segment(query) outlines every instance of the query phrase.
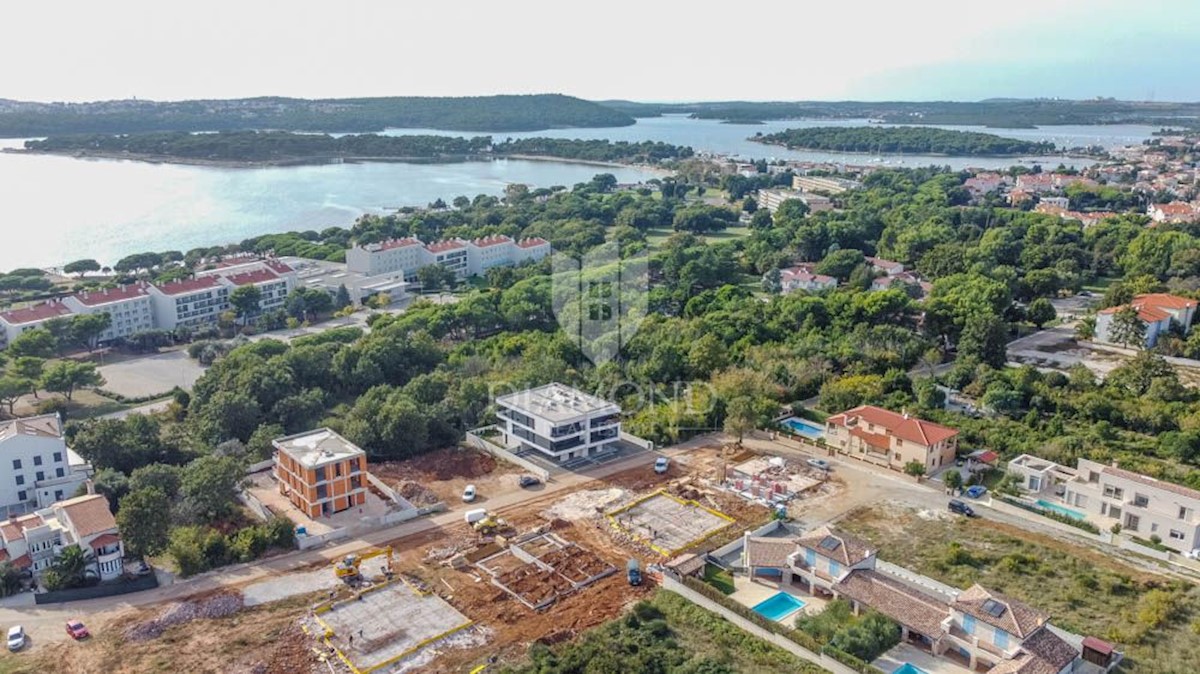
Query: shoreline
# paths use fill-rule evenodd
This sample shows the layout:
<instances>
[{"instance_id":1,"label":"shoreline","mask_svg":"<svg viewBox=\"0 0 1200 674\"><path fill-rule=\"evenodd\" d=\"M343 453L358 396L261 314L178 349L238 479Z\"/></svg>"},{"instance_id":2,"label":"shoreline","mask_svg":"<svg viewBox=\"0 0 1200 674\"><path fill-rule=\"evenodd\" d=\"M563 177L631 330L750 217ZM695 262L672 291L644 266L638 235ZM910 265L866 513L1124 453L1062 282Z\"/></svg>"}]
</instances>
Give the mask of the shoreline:
<instances>
[{"instance_id":1,"label":"shoreline","mask_svg":"<svg viewBox=\"0 0 1200 674\"><path fill-rule=\"evenodd\" d=\"M1085 159L1097 161L1102 161L1101 157L1088 154L1074 154L1067 152L1043 155L1033 154L950 154L938 152L918 152L878 153L866 151L849 151L807 147L793 146L783 143L763 141L751 136L747 140L761 145L780 147L790 150L808 152L819 152L842 155L852 155L870 157L904 157L927 156L957 159L1034 159L1039 157L1056 158Z\"/></svg>"},{"instance_id":2,"label":"shoreline","mask_svg":"<svg viewBox=\"0 0 1200 674\"><path fill-rule=\"evenodd\" d=\"M286 167L370 163L447 164L474 162L485 162L510 159L587 165L611 168L634 168L671 176L672 171L656 165L637 163L625 163L573 158L562 158L549 155L502 154L472 155L445 155L434 157L329 156L311 157L295 157L261 160L235 160L191 158L168 155L152 155L118 152L89 152L32 150L21 148L0 148L0 152L19 155L46 156L56 156L84 160L120 160L156 164L179 165L236 169L259 168L282 168Z\"/></svg>"}]
</instances>

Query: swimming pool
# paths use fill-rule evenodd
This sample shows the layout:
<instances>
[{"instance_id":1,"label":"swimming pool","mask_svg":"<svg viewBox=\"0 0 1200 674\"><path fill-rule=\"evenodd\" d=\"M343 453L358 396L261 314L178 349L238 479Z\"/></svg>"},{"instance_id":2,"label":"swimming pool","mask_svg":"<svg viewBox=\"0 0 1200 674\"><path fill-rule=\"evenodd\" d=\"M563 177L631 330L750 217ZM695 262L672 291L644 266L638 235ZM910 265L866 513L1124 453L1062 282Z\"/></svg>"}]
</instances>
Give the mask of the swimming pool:
<instances>
[{"instance_id":1,"label":"swimming pool","mask_svg":"<svg viewBox=\"0 0 1200 674\"><path fill-rule=\"evenodd\" d=\"M796 612L805 606L804 602L785 592L779 592L752 607L754 611L773 621L779 621Z\"/></svg>"},{"instance_id":2,"label":"swimming pool","mask_svg":"<svg viewBox=\"0 0 1200 674\"><path fill-rule=\"evenodd\" d=\"M1040 507L1077 520L1083 520L1087 517L1084 513L1064 507L1060 505L1040 499L1035 502Z\"/></svg>"},{"instance_id":3,"label":"swimming pool","mask_svg":"<svg viewBox=\"0 0 1200 674\"><path fill-rule=\"evenodd\" d=\"M797 417L789 417L781 422L782 425L790 429L792 432L810 439L815 439L824 435L824 428L813 423Z\"/></svg>"},{"instance_id":4,"label":"swimming pool","mask_svg":"<svg viewBox=\"0 0 1200 674\"><path fill-rule=\"evenodd\" d=\"M928 674L927 672L909 663L905 663L900 667L892 671L892 674Z\"/></svg>"}]
</instances>

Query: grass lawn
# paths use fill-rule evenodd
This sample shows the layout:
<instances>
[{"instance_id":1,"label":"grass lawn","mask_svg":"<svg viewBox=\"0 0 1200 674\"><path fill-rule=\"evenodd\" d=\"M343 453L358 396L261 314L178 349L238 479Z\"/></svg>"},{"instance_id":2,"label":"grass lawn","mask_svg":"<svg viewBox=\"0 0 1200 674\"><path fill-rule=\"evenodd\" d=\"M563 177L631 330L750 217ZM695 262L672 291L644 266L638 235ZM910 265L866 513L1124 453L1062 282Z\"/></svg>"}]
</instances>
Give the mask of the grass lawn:
<instances>
[{"instance_id":1,"label":"grass lawn","mask_svg":"<svg viewBox=\"0 0 1200 674\"><path fill-rule=\"evenodd\" d=\"M1093 293L1102 295L1113 282L1118 279L1105 277L1100 277L1090 284L1084 285L1081 288Z\"/></svg>"},{"instance_id":2,"label":"grass lawn","mask_svg":"<svg viewBox=\"0 0 1200 674\"><path fill-rule=\"evenodd\" d=\"M707 564L704 570L704 581L727 595L732 594L735 590L734 580L730 572L724 570L712 564Z\"/></svg>"},{"instance_id":3,"label":"grass lawn","mask_svg":"<svg viewBox=\"0 0 1200 674\"><path fill-rule=\"evenodd\" d=\"M962 589L976 582L1049 613L1055 625L1079 634L1092 635L1114 642L1127 654L1123 672L1152 674L1183 674L1196 671L1196 662L1200 662L1200 589L1189 583L1142 571L1093 549L1076 546L984 518L974 520L952 519L940 514L901 509L856 509L838 525L878 545L880 557Z\"/></svg>"}]
</instances>

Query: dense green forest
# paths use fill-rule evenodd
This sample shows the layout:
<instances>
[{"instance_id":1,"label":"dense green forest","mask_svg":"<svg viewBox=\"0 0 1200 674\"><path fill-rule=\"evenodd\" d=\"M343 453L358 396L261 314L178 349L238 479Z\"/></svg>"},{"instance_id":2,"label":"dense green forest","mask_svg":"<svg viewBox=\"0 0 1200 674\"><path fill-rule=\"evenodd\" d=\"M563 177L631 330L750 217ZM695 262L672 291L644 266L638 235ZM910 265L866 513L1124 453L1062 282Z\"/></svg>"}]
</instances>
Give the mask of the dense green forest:
<instances>
[{"instance_id":1,"label":"dense green forest","mask_svg":"<svg viewBox=\"0 0 1200 674\"><path fill-rule=\"evenodd\" d=\"M270 97L243 99L166 102L127 100L84 103L39 103L0 100L0 137L24 137L87 133L127 133L153 131L212 131L258 129L336 132L372 132L391 127L468 131L528 131L566 127L601 127L622 126L635 123L629 115L581 99L555 94L466 97L392 97L336 99L301 99Z\"/></svg>"},{"instance_id":2,"label":"dense green forest","mask_svg":"<svg viewBox=\"0 0 1200 674\"><path fill-rule=\"evenodd\" d=\"M800 207L755 212L744 236L720 231L738 223L736 210L697 201L697 187L669 177L640 190L614 192L612 175L564 189L513 189L501 197L456 198L453 208L364 216L352 227L256 237L237 247L262 252L284 248L334 257L352 243L415 235L427 240L497 234L546 237L560 253L580 254L611 240L649 254L648 316L614 361L591 365L554 318L549 263L493 268L449 303L414 302L404 313L372 316L370 333L348 327L290 341L229 341L242 322L272 326L329 309L292 297L281 312L222 320L222 341L196 341L191 352L214 362L190 392L148 426L143 417L67 423L72 446L97 467L96 485L121 507L132 473L156 464L181 465L209 455L249 462L269 455L271 438L320 426L333 427L364 448L373 460L403 458L456 443L466 430L491 421L491 394L560 380L622 403L628 431L666 445L712 428L738 432L769 424L782 405L818 396L820 410L835 411L866 403L907 410L962 429L961 449L991 448L1008 458L1024 451L1066 462L1083 455L1200 488L1200 391L1186 386L1160 355L1200 356L1200 330L1163 335L1158 346L1098 379L1081 365L1065 373L1006 367L1006 344L1017 329L1054 320L1046 299L1105 279L1104 306L1127 302L1134 293L1166 290L1200 296L1200 224L1154 226L1140 214L1114 217L1088 228L1048 215L991 206L969 206L962 173L931 169L880 170L863 178L863 187L840 195L841 209L810 214ZM27 393L58 338L46 330L29 330L6 350L5 386ZM820 293L765 294L759 284L764 274L797 261L819 262L845 280L838 289ZM868 291L873 275L862 256L876 255L903 262L933 284L920 303L904 290ZM137 255L116 263L125 276L155 278L214 251ZM954 364L936 380L975 398L992 416L978 419L944 411L929 370L947 360ZM145 544L157 550L177 542L179 555L188 555L201 531Z\"/></svg>"},{"instance_id":3,"label":"dense green forest","mask_svg":"<svg viewBox=\"0 0 1200 674\"><path fill-rule=\"evenodd\" d=\"M696 118L743 122L794 119L881 119L887 122L913 124L973 125L1001 128L1032 128L1036 126L1063 124L1101 124L1132 123L1195 127L1200 108L1198 103L1140 102L1110 100L990 99L976 102L857 102L853 101L833 102L811 101L783 102L754 102L740 101L670 104L642 103L618 100L602 101L603 105L634 117L651 117L666 114L686 114Z\"/></svg>"},{"instance_id":4,"label":"dense green forest","mask_svg":"<svg viewBox=\"0 0 1200 674\"><path fill-rule=\"evenodd\" d=\"M692 157L693 149L652 141L633 143L623 141L534 138L510 140L494 145L491 136L463 137L419 135L388 136L373 134L337 136L277 131L227 131L214 133L163 132L113 135L68 135L24 142L27 151L75 154L128 155L166 161L229 161L258 163L319 161L337 158L380 158L415 159L459 158L486 155L528 155L620 163L650 163Z\"/></svg>"},{"instance_id":5,"label":"dense green forest","mask_svg":"<svg viewBox=\"0 0 1200 674\"><path fill-rule=\"evenodd\" d=\"M1005 138L991 134L914 126L892 127L869 126L865 127L820 127L791 129L771 134L753 136L751 140L768 144L782 145L789 148L846 152L932 154L955 156L978 156L1048 154L1055 151L1055 144L1048 142L1036 142Z\"/></svg>"}]
</instances>

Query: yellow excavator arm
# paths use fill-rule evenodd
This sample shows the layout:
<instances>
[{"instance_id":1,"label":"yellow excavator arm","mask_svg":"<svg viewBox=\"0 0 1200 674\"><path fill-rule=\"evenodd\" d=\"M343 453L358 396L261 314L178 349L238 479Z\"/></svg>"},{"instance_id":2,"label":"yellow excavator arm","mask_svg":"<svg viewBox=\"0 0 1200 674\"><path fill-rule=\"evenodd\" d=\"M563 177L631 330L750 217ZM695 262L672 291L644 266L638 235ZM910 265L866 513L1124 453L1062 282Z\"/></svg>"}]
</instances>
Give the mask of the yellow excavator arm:
<instances>
[{"instance_id":1,"label":"yellow excavator arm","mask_svg":"<svg viewBox=\"0 0 1200 674\"><path fill-rule=\"evenodd\" d=\"M386 571L391 574L393 566L393 548L389 547L377 549L362 553L352 553L336 563L335 570L336 577L344 579L353 578L360 576L359 568L362 563L369 559L383 555L387 557Z\"/></svg>"}]
</instances>

